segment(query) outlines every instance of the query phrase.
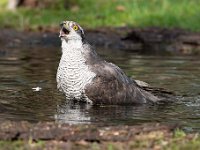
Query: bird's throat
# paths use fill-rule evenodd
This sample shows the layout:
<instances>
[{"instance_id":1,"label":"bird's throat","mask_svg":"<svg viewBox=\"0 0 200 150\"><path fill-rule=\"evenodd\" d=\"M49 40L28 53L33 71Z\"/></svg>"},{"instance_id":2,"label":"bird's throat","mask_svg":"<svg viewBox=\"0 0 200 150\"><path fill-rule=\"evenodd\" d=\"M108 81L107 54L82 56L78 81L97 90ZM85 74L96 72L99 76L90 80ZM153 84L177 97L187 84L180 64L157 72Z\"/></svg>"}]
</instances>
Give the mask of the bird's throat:
<instances>
[{"instance_id":1,"label":"bird's throat","mask_svg":"<svg viewBox=\"0 0 200 150\"><path fill-rule=\"evenodd\" d=\"M61 46L62 50L67 50L68 51L73 49L77 49L81 48L83 44L81 40L77 39L78 40L71 39L73 40L68 39L70 40L65 41L67 40L62 40L62 45Z\"/></svg>"}]
</instances>

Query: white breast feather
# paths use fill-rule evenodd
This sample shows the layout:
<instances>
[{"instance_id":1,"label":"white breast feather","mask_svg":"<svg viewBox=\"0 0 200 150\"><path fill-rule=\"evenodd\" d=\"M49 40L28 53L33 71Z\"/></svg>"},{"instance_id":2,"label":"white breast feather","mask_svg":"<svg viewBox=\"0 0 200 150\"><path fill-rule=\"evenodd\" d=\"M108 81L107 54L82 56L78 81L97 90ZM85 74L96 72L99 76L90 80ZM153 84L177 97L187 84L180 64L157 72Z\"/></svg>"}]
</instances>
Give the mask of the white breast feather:
<instances>
[{"instance_id":1,"label":"white breast feather","mask_svg":"<svg viewBox=\"0 0 200 150\"><path fill-rule=\"evenodd\" d=\"M95 73L91 71L85 63L86 59L85 61L82 51L83 53L84 50L81 43L77 42L66 43L64 40L62 43L62 52L63 52L59 65L57 72L57 86L59 90L65 93L67 101L68 100L73 99L86 101L89 103L93 102L85 95L85 86L90 83L91 83L92 79L97 75Z\"/></svg>"}]
</instances>

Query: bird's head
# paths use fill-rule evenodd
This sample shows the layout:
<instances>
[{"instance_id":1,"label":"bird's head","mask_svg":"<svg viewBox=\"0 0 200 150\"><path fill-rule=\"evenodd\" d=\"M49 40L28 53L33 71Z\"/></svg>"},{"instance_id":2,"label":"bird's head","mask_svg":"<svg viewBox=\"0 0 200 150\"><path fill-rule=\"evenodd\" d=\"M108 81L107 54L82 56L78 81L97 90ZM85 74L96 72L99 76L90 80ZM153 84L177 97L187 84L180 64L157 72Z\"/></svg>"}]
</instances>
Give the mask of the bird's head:
<instances>
[{"instance_id":1,"label":"bird's head","mask_svg":"<svg viewBox=\"0 0 200 150\"><path fill-rule=\"evenodd\" d=\"M60 36L61 40L67 40L65 41L72 40L83 40L84 38L84 32L80 25L78 23L71 21L65 21L61 22L60 26L61 28L59 38Z\"/></svg>"}]
</instances>

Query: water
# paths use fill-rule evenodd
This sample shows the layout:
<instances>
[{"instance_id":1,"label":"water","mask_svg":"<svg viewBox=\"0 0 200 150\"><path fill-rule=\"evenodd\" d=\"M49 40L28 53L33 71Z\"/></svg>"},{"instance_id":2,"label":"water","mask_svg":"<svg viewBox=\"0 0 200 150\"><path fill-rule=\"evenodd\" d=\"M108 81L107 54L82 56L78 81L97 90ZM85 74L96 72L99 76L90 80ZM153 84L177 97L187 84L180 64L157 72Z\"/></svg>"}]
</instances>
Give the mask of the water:
<instances>
[{"instance_id":1,"label":"water","mask_svg":"<svg viewBox=\"0 0 200 150\"><path fill-rule=\"evenodd\" d=\"M200 75L200 62L199 58L193 57L180 57L146 56L142 56L121 51L103 50L98 51L104 58L117 64L130 76L136 79L142 80L156 87L162 87L174 91L178 94L184 96L179 98L178 102L171 104L150 106L146 105L136 106L92 106L85 104L80 104L66 103L64 95L63 95L57 91L56 86L55 77L60 55L59 48L50 48L46 47L34 48L24 48L0 49L0 121L9 120L19 121L24 120L32 122L45 121L54 121L64 123L78 124L80 123L95 124L118 125L120 124L133 125L152 122L158 122L166 124L180 124L188 131L200 131ZM39 91L34 91L36 87L40 87Z\"/></svg>"}]
</instances>

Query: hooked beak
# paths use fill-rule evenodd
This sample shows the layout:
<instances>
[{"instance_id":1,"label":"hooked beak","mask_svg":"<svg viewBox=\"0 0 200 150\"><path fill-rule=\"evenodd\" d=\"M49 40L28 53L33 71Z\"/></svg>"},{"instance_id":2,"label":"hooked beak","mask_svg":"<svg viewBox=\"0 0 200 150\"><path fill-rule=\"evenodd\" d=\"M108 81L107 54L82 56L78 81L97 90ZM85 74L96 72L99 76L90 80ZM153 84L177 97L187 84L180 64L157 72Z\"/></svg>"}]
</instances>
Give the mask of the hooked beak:
<instances>
[{"instance_id":1,"label":"hooked beak","mask_svg":"<svg viewBox=\"0 0 200 150\"><path fill-rule=\"evenodd\" d=\"M66 37L70 32L68 28L66 27L66 23L62 22L60 25L61 28L59 37Z\"/></svg>"}]
</instances>

